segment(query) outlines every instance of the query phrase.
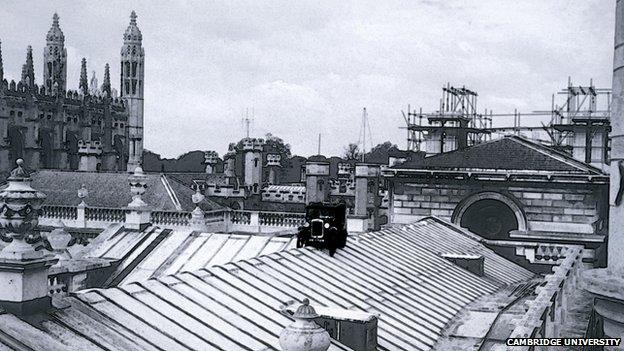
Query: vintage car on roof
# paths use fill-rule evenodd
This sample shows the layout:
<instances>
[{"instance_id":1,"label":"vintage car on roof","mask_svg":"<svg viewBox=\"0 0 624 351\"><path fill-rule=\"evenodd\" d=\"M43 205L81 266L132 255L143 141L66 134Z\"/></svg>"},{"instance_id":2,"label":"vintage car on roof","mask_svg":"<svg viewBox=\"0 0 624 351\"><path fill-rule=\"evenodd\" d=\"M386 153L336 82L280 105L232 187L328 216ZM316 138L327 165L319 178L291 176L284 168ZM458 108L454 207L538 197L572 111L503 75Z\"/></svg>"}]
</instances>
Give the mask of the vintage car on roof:
<instances>
[{"instance_id":1,"label":"vintage car on roof","mask_svg":"<svg viewBox=\"0 0 624 351\"><path fill-rule=\"evenodd\" d=\"M347 239L346 218L346 204L340 204L310 203L306 208L305 223L299 229L297 237L297 247L310 246L322 249L328 249L331 257L335 252L339 248L345 248Z\"/></svg>"}]
</instances>

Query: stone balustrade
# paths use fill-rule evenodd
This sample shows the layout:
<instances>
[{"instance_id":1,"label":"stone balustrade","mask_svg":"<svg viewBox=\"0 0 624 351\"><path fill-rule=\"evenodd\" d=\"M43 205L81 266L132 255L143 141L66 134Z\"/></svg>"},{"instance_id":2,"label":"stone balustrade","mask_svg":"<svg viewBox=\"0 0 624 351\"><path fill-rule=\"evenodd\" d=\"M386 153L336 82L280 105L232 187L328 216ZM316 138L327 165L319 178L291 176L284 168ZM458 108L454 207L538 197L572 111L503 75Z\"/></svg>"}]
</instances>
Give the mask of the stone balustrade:
<instances>
[{"instance_id":1,"label":"stone balustrade","mask_svg":"<svg viewBox=\"0 0 624 351\"><path fill-rule=\"evenodd\" d=\"M295 229L303 223L305 215L301 213L236 210L223 209L204 212L204 217L208 230L216 232L252 232L256 233L263 232L268 233ZM67 227L80 228L88 228L103 229L114 223L125 223L129 210L124 208L107 208L79 206L43 206L43 212L39 219L39 224L45 226L57 226L60 219ZM155 225L171 228L186 228L190 227L191 212L177 211L151 211L149 220Z\"/></svg>"},{"instance_id":2,"label":"stone balustrade","mask_svg":"<svg viewBox=\"0 0 624 351\"><path fill-rule=\"evenodd\" d=\"M296 228L304 224L305 219L305 214L301 213L275 212L259 212L259 224L262 226L267 226L290 227Z\"/></svg>"},{"instance_id":3,"label":"stone balustrade","mask_svg":"<svg viewBox=\"0 0 624 351\"><path fill-rule=\"evenodd\" d=\"M125 215L127 211L126 209L107 208L87 207L85 209L85 221L108 222L121 222L125 221Z\"/></svg>"},{"instance_id":4,"label":"stone balustrade","mask_svg":"<svg viewBox=\"0 0 624 351\"><path fill-rule=\"evenodd\" d=\"M530 301L529 308L525 314L517 321L515 329L511 333L510 338L551 338L566 337L560 334L560 329L568 317L569 308L568 301L573 294L580 293L580 279L583 268L582 258L583 250L581 246L569 246L561 253L564 257L560 264L552 268L553 272L545 277L545 284L536 288L537 295L534 300ZM529 350L529 346L525 348L514 346L513 350Z\"/></svg>"},{"instance_id":5,"label":"stone balustrade","mask_svg":"<svg viewBox=\"0 0 624 351\"><path fill-rule=\"evenodd\" d=\"M182 226L188 226L191 218L191 212L173 211L153 211L150 218L152 223L156 225L169 226L179 227Z\"/></svg>"},{"instance_id":6,"label":"stone balustrade","mask_svg":"<svg viewBox=\"0 0 624 351\"><path fill-rule=\"evenodd\" d=\"M67 293L68 289L66 283L61 280L56 276L49 276L48 279L48 296L58 295L62 295Z\"/></svg>"},{"instance_id":7,"label":"stone balustrade","mask_svg":"<svg viewBox=\"0 0 624 351\"><path fill-rule=\"evenodd\" d=\"M44 217L56 218L62 220L76 220L78 216L78 211L77 207L73 206L42 206L42 212L41 216Z\"/></svg>"},{"instance_id":8,"label":"stone balustrade","mask_svg":"<svg viewBox=\"0 0 624 351\"><path fill-rule=\"evenodd\" d=\"M237 210L233 211L232 210L231 219L231 224L250 225L251 223L251 216L252 212L250 211Z\"/></svg>"}]
</instances>

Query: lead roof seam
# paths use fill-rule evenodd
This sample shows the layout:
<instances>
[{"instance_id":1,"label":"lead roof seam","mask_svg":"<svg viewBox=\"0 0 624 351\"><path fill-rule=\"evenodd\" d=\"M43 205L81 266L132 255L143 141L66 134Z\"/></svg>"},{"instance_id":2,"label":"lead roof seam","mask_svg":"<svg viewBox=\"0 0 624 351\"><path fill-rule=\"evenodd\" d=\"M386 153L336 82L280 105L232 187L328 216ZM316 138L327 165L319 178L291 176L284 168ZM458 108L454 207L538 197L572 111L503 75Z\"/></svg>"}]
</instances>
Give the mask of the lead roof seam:
<instances>
[{"instance_id":1,"label":"lead roof seam","mask_svg":"<svg viewBox=\"0 0 624 351\"><path fill-rule=\"evenodd\" d=\"M230 260L228 261L232 262L240 260L241 259L237 259L238 256L243 249L249 242L252 236L250 234L245 240L245 241L234 254ZM268 244L268 239L267 242Z\"/></svg>"},{"instance_id":2,"label":"lead roof seam","mask_svg":"<svg viewBox=\"0 0 624 351\"><path fill-rule=\"evenodd\" d=\"M161 262L157 268L153 272L150 276L150 278L155 278L162 276L165 271L176 261L182 251L188 248L188 247L197 237L191 236L193 235L188 235L180 245L175 249L163 260ZM158 248L157 246L152 252L152 254L157 254ZM176 273L180 272L178 270ZM163 241L161 244L165 242Z\"/></svg>"},{"instance_id":3,"label":"lead roof seam","mask_svg":"<svg viewBox=\"0 0 624 351\"><path fill-rule=\"evenodd\" d=\"M209 245L210 241L210 239L216 234L212 233L208 233L210 234L205 238L205 240L186 260L181 263L175 274L177 274L190 271L191 270L187 269L186 268L190 261L191 263L192 258L199 254L206 245ZM227 238L224 240L227 241L231 236L231 234L227 234ZM206 263L203 263L201 267L202 268L206 266ZM176 261L180 259L179 254L176 260ZM213 253L212 258L215 254L217 253Z\"/></svg>"},{"instance_id":4,"label":"lead roof seam","mask_svg":"<svg viewBox=\"0 0 624 351\"><path fill-rule=\"evenodd\" d=\"M109 348L96 341L92 338L81 332L80 332L73 327L64 322L60 320L53 314L51 314L49 322L56 324L59 328L64 329L75 335L85 339L94 346L99 348L101 350L112 351L116 351Z\"/></svg>"},{"instance_id":5,"label":"lead roof seam","mask_svg":"<svg viewBox=\"0 0 624 351\"><path fill-rule=\"evenodd\" d=\"M407 278L398 276L393 278L406 286L404 287L399 287L404 289L409 288L419 290L421 290L421 287L424 282L423 278L417 277L413 284L405 284L405 279ZM440 299L437 295L432 295L433 299L439 302L439 306L443 309L447 309L450 308L449 301L444 301ZM367 256L367 251L367 250L371 249L363 245L356 246L352 246L351 249L355 251L361 250L366 253L359 252L362 255ZM395 275L396 272L392 271L387 271L388 275L391 276ZM448 313L456 314L455 310L448 310ZM384 265L388 262L380 261L376 262ZM429 280L429 276L424 276ZM454 301L453 304L457 304Z\"/></svg>"},{"instance_id":6,"label":"lead roof seam","mask_svg":"<svg viewBox=\"0 0 624 351\"><path fill-rule=\"evenodd\" d=\"M251 306L242 300L228 294L230 298L245 306L249 309L260 315L264 318L270 321L278 326L282 327L285 325L266 315L262 314L257 311ZM185 272L189 275L196 279L198 282L212 286L212 288L218 291L223 291L218 288L207 282L191 272ZM263 305L269 310L274 310L274 308L261 300L257 298L253 295L247 295L250 299L258 301L262 305ZM199 293L207 297L208 298L213 299L210 296L196 287L190 284L188 280L183 280L187 285ZM217 276L212 276L211 278L217 277L225 283L231 286L245 294L246 292ZM271 332L269 333L279 336ZM265 294L272 297L270 294ZM276 301L278 299L273 297ZM233 277L235 275L229 275ZM261 290L259 289L256 288L256 290ZM175 277L179 279L179 277Z\"/></svg>"},{"instance_id":7,"label":"lead roof seam","mask_svg":"<svg viewBox=\"0 0 624 351\"><path fill-rule=\"evenodd\" d=\"M414 271L421 275L417 277L418 279L418 284L410 284L412 288L420 290L422 285L426 283L426 284L431 285L433 284L433 277L429 274L424 274L415 269ZM440 299L436 297L433 297L445 306L442 308L450 308L451 305L456 305L458 309L463 305L456 301L461 299L456 298L456 300L446 301ZM447 291L446 287L437 286L434 286L435 291ZM449 312L454 314L457 313L455 310L450 310ZM360 246L358 249L364 249L365 247ZM404 279L408 279L410 277L404 277ZM425 277L426 279L420 278ZM396 272L391 272L394 273Z\"/></svg>"},{"instance_id":8,"label":"lead roof seam","mask_svg":"<svg viewBox=\"0 0 624 351\"><path fill-rule=\"evenodd\" d=\"M187 347L174 338L163 332L159 329L152 325L148 323L142 318L130 311L121 306L117 303L111 299L104 295L98 290L93 290L92 292L100 296L109 303L116 308L123 311L129 315L133 318L144 324L148 329L154 330L166 338L169 339L175 343L188 349L191 350L191 349ZM87 305L109 320L113 321L124 329L128 330L133 334L137 336L145 341L159 350L166 351L166 350L161 348L147 339L142 337L140 334L136 333L131 329L110 316L109 314L100 310L90 304L90 303L82 301Z\"/></svg>"},{"instance_id":9,"label":"lead roof seam","mask_svg":"<svg viewBox=\"0 0 624 351\"><path fill-rule=\"evenodd\" d=\"M173 325L180 327L180 329L184 330L191 335L195 336L198 340L204 340L208 344L212 344L206 341L200 336L196 333L183 326L179 323L168 316L162 313L158 310L145 302L141 300L136 298L122 287L109 290L106 292L115 291L121 294L126 296L130 299L145 307L153 312L157 315L159 315L170 322ZM195 349L176 336L168 333L163 329L158 328L161 332L166 335L171 335L172 338L191 350ZM113 300L115 304L121 305L121 303L117 302L114 298L110 298L112 302ZM131 283L126 286L132 285L138 283ZM128 309L124 308L126 311L130 312Z\"/></svg>"},{"instance_id":10,"label":"lead roof seam","mask_svg":"<svg viewBox=\"0 0 624 351\"><path fill-rule=\"evenodd\" d=\"M320 295L329 301L335 303L336 298L343 300L352 305L357 306L354 302L345 298L341 295L338 295L334 292L321 285L315 285L323 290L328 294L319 293L318 289L314 290L317 296ZM274 265L267 264L265 267L270 268L276 270L285 275L290 277L294 281L296 281L300 283L299 279L286 274L286 271L279 271L276 267L284 267L278 263L272 255L268 256L264 256L263 258L269 259L273 260ZM403 339L401 336L395 335L395 337L407 343L411 343L408 341ZM385 316L385 317L396 320L400 323L402 323L401 321L392 316ZM293 273L294 273L307 280L307 278L291 270L287 271ZM377 327L385 330L384 322L383 323ZM390 330L386 330L387 333L393 334ZM421 339L415 338L417 339L424 343ZM277 254L281 256L281 253L277 253ZM341 307L345 308L344 306Z\"/></svg>"},{"instance_id":11,"label":"lead roof seam","mask_svg":"<svg viewBox=\"0 0 624 351\"><path fill-rule=\"evenodd\" d=\"M97 326L102 326L107 330L109 335L111 334L120 335L129 344L134 345L139 349L143 348L137 345L136 340L129 337L125 333L121 333L110 326L99 320L96 320L79 309L77 306L83 302L76 298L72 301L72 308L70 309L63 310L62 314L56 314L56 318L63 319L63 315L70 319L78 319L82 323L87 324L84 319L87 318L91 322L97 323ZM90 311L107 320L120 328L125 329L120 324L106 316L96 309L89 305L85 305ZM101 329L90 328L86 327L87 329L99 332ZM102 333L98 333L105 342L106 335L102 335ZM127 333L137 335L137 334L128 329ZM144 343L149 344L147 341L140 338ZM84 335L85 333L79 332ZM72 316L69 315L71 312Z\"/></svg>"},{"instance_id":12,"label":"lead roof seam","mask_svg":"<svg viewBox=\"0 0 624 351\"><path fill-rule=\"evenodd\" d=\"M242 345L239 341L232 338L201 320L177 305L166 299L151 289L147 287L147 284L137 283L141 288L155 296L160 300L163 301L174 309L179 311L188 317L196 321L200 324L222 336L225 339L229 339L233 344ZM201 308L207 311L207 310L189 298L157 279L155 279L150 282L158 283L165 288L177 294L199 306ZM221 347L214 342L202 337L201 339L218 349ZM229 324L239 330L236 326L233 325L226 320L209 310L209 313ZM257 339L242 330L241 331L242 334L248 334L251 339ZM269 345L259 340L259 344ZM252 350L254 349L248 348L246 349L254 351Z\"/></svg>"},{"instance_id":13,"label":"lead roof seam","mask_svg":"<svg viewBox=\"0 0 624 351\"><path fill-rule=\"evenodd\" d=\"M458 278L464 277L466 280L457 281L461 285L467 289L464 295L457 293L457 297L466 296L472 296L472 291L477 292L474 288L480 284L474 283L469 283L468 280L480 280L480 283L484 282L488 284L490 283L473 274L469 273L465 270L432 253L428 250L424 250L430 254L430 258L432 258L432 262L427 262L428 266L439 268L435 266L433 261L437 259L438 263L443 262L443 264L447 264L446 268L459 268L453 272L455 272ZM394 242L394 238L392 236L388 236L387 240L379 241L377 247L387 246L386 249L397 254L395 255L404 257L409 266L413 266L417 262L412 262L405 252L401 252L399 243ZM436 276L442 269L435 269L430 276L432 281L436 279ZM418 255L419 252L410 250L414 255Z\"/></svg>"},{"instance_id":14,"label":"lead roof seam","mask_svg":"<svg viewBox=\"0 0 624 351\"><path fill-rule=\"evenodd\" d=\"M376 301L375 306L364 299L360 299L364 304L369 305L380 311L381 307L385 307L397 314L417 325L421 326L425 329L438 336L440 335L440 330L436 331L429 326L423 324L423 318L416 319L405 312L405 309L388 300L384 301ZM425 337L432 338L417 328L413 328L410 324L407 324L400 319L393 316L388 318L396 319L399 324L404 324L406 328L423 335ZM310 270L306 269L304 264L298 264L297 267L302 268L312 275L313 274ZM352 285L349 287L354 290L361 290L362 285L357 284L357 288ZM361 293L362 295L372 299L373 297L369 294L365 293ZM340 279L333 277L330 274L324 273L335 280L340 281ZM366 312L365 308L359 306L362 312ZM325 279L315 274L320 279L326 281ZM388 302L393 305L397 307L389 306ZM289 262L296 263L290 259ZM345 293L349 296L349 291ZM353 306L357 306L355 302ZM414 304L409 307L414 307ZM435 339L431 338L434 342Z\"/></svg>"},{"instance_id":15,"label":"lead roof seam","mask_svg":"<svg viewBox=\"0 0 624 351\"><path fill-rule=\"evenodd\" d=\"M424 310L415 303L415 308L425 314L429 316L434 320L441 324L441 327L443 327L445 323L446 318L439 312L437 317L431 314L431 312ZM403 294L395 291L394 293L388 296L388 300L395 299L407 304L413 302L404 298L407 297ZM371 284L379 280L383 279L380 275L372 276L368 276L369 279L357 278L364 283ZM349 271L349 276L354 276L358 274L362 274L362 272ZM346 264L350 260L345 260L340 263ZM369 272L371 267L370 266L364 271ZM449 313L448 318L452 318L453 314ZM334 264L325 262L324 264ZM417 289L411 288L409 290L415 290ZM424 300L429 303L431 303L431 301ZM434 310L428 309L433 312ZM383 289L381 292L385 292ZM398 305L395 301L394 303Z\"/></svg>"},{"instance_id":16,"label":"lead roof seam","mask_svg":"<svg viewBox=\"0 0 624 351\"><path fill-rule=\"evenodd\" d=\"M256 322L251 318L235 310L220 300L209 297L209 296L193 286L182 280L181 283L208 298L212 300L223 308L235 314L245 321L275 338L279 337L278 335L262 325ZM258 341L258 343L263 344L268 347L274 347L264 340L254 335L254 333L247 332L244 328L240 328L230 321L220 317L226 324L232 325L231 326L242 334L248 335L250 339L254 339ZM259 313L242 301L222 290L209 284L191 273L188 273L203 283L211 286L222 294L227 296L238 303L245 306L250 310L259 315ZM176 291L179 294L192 301L192 299L183 293ZM273 321L270 317L262 316L267 319ZM232 338L221 332L226 338ZM280 324L273 322L277 325Z\"/></svg>"}]
</instances>

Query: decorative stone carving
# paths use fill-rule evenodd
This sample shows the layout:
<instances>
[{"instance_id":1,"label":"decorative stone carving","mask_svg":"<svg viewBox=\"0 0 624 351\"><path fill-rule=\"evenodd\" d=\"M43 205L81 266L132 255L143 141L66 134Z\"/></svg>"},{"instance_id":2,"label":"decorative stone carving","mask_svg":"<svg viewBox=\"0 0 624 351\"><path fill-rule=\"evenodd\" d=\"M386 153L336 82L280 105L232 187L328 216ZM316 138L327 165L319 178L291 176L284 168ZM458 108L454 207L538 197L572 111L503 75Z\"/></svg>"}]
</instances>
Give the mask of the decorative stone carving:
<instances>
[{"instance_id":1,"label":"decorative stone carving","mask_svg":"<svg viewBox=\"0 0 624 351\"><path fill-rule=\"evenodd\" d=\"M131 189L132 197L132 201L127 206L131 208L135 208L146 207L147 203L144 202L141 197L145 192L147 188L146 177L141 167L136 167L134 172L129 178L129 184Z\"/></svg>"},{"instance_id":2,"label":"decorative stone carving","mask_svg":"<svg viewBox=\"0 0 624 351\"><path fill-rule=\"evenodd\" d=\"M314 320L318 315L312 306L310 306L308 298L305 298L292 317L296 320L284 329L280 334L279 341L280 345L284 351L323 351L328 350L331 341L328 332L315 323Z\"/></svg>"},{"instance_id":3,"label":"decorative stone carving","mask_svg":"<svg viewBox=\"0 0 624 351\"><path fill-rule=\"evenodd\" d=\"M35 250L27 241L36 241L40 235L33 230L38 224L38 218L42 203L46 197L43 193L37 191L31 187L31 179L27 171L22 167L23 163L23 159L17 159L17 167L12 171L8 180L8 186L0 192L0 227L6 230L6 236L12 240L10 244L3 249L0 253L0 258L22 260L38 259L43 257L43 253Z\"/></svg>"}]
</instances>

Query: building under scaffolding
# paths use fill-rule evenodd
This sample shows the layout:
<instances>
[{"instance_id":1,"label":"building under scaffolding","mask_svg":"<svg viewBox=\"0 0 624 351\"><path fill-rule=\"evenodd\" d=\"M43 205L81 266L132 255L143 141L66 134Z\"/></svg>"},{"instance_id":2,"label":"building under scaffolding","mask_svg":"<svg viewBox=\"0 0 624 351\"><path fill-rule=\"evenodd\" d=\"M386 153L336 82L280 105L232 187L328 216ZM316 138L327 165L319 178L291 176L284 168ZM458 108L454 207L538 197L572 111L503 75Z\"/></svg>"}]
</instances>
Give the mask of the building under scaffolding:
<instances>
[{"instance_id":1,"label":"building under scaffolding","mask_svg":"<svg viewBox=\"0 0 624 351\"><path fill-rule=\"evenodd\" d=\"M553 95L551 109L547 111L535 111L528 113L515 112L503 114L495 114L486 109L482 114L477 112L477 93L464 87L456 88L448 84L443 88L438 111L431 113L413 110L408 106L407 113L402 112L406 123L408 150L417 151L424 151L429 155L456 150L506 135L513 134L529 138L570 154L579 160L600 166L607 162L609 148L608 139L611 98L611 90L596 88L591 80L589 86L573 86L570 78L567 87L557 94L566 98L562 102ZM511 116L514 123L509 123Z\"/></svg>"}]
</instances>

